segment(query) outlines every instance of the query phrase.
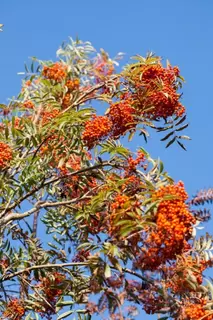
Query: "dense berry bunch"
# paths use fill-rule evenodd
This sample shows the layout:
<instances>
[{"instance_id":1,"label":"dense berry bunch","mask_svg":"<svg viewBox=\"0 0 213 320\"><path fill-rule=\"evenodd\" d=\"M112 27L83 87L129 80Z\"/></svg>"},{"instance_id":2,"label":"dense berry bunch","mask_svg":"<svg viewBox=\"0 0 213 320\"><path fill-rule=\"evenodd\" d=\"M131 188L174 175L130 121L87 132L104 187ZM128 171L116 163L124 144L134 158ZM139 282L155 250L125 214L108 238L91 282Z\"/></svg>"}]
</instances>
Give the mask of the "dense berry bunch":
<instances>
[{"instance_id":1,"label":"dense berry bunch","mask_svg":"<svg viewBox=\"0 0 213 320\"><path fill-rule=\"evenodd\" d=\"M64 96L62 100L62 109L66 109L68 106L69 108L71 96L70 92L67 92Z\"/></svg>"},{"instance_id":2,"label":"dense berry bunch","mask_svg":"<svg viewBox=\"0 0 213 320\"><path fill-rule=\"evenodd\" d=\"M180 182L175 185L167 185L160 188L153 194L153 201L159 200L160 202L157 209L156 218L155 216L156 228L149 235L146 241L147 249L142 248L142 254L137 259L136 266L141 266L145 269L156 270L160 264L164 263L168 260L174 259L177 254L181 254L185 250L189 249L189 244L186 242L190 239L192 232L192 226L196 221L190 212L188 206L184 203L188 197L182 182ZM165 199L166 195L175 197L170 199Z\"/></svg>"},{"instance_id":3,"label":"dense berry bunch","mask_svg":"<svg viewBox=\"0 0 213 320\"><path fill-rule=\"evenodd\" d=\"M4 167L9 163L12 158L12 151L10 147L8 147L10 146L4 143L5 142L0 142L0 168Z\"/></svg>"},{"instance_id":4,"label":"dense berry bunch","mask_svg":"<svg viewBox=\"0 0 213 320\"><path fill-rule=\"evenodd\" d=\"M42 73L44 77L50 80L55 80L56 82L60 82L64 80L65 79L67 74L66 71L66 67L61 63L57 62L51 66L44 66Z\"/></svg>"},{"instance_id":5,"label":"dense berry bunch","mask_svg":"<svg viewBox=\"0 0 213 320\"><path fill-rule=\"evenodd\" d=\"M54 109L50 111L43 111L41 115L41 119L42 125L44 125L48 123L53 119L59 115L60 111L56 109Z\"/></svg>"},{"instance_id":6,"label":"dense berry bunch","mask_svg":"<svg viewBox=\"0 0 213 320\"><path fill-rule=\"evenodd\" d=\"M65 85L68 89L70 92L74 90L80 89L79 88L80 84L80 80L77 78L76 78L72 80L67 80L66 84Z\"/></svg>"},{"instance_id":7,"label":"dense berry bunch","mask_svg":"<svg viewBox=\"0 0 213 320\"><path fill-rule=\"evenodd\" d=\"M165 68L159 63L156 64L142 65L136 74L131 77L134 82L135 92L134 97L136 102L137 108L141 114L151 119L162 118L160 117L166 118L174 114L180 116L185 112L185 109L179 101L181 95L177 92L178 86L177 81L177 77L179 77L179 69L176 67L172 68L171 66Z\"/></svg>"},{"instance_id":8,"label":"dense berry bunch","mask_svg":"<svg viewBox=\"0 0 213 320\"><path fill-rule=\"evenodd\" d=\"M4 318L1 320L5 319L12 320L19 320L23 319L23 317L25 313L26 310L25 309L22 302L19 299L15 298L13 299L11 299L7 305L5 312L3 314Z\"/></svg>"},{"instance_id":9,"label":"dense berry bunch","mask_svg":"<svg viewBox=\"0 0 213 320\"><path fill-rule=\"evenodd\" d=\"M135 118L136 114L136 110L132 105L132 100L130 99L125 99L127 100L122 100L118 102L114 103L110 105L109 113L108 115L113 124L111 134L113 137L117 138L122 135L126 133L128 130L133 129L135 128L137 124Z\"/></svg>"},{"instance_id":10,"label":"dense berry bunch","mask_svg":"<svg viewBox=\"0 0 213 320\"><path fill-rule=\"evenodd\" d=\"M30 100L28 100L23 103L23 107L27 109L34 109L35 105L34 107L34 103Z\"/></svg>"},{"instance_id":11,"label":"dense berry bunch","mask_svg":"<svg viewBox=\"0 0 213 320\"><path fill-rule=\"evenodd\" d=\"M110 119L109 121L109 118L105 116L95 116L97 115L93 116L92 120L88 120L85 125L85 128L83 134L83 140L89 149L93 147L96 143L100 141L108 135L112 127L112 123Z\"/></svg>"},{"instance_id":12,"label":"dense berry bunch","mask_svg":"<svg viewBox=\"0 0 213 320\"><path fill-rule=\"evenodd\" d=\"M118 209L118 208L120 209L124 207L126 203L127 204L129 205L128 202L130 200L128 196L119 194L115 197L114 201L111 206L112 210Z\"/></svg>"},{"instance_id":13,"label":"dense berry bunch","mask_svg":"<svg viewBox=\"0 0 213 320\"><path fill-rule=\"evenodd\" d=\"M182 319L187 320L200 320L198 319L212 320L213 318L213 316L212 312L209 311L204 309L205 305L206 305L206 301L204 299L198 303L188 303L185 307L183 311L183 315Z\"/></svg>"},{"instance_id":14,"label":"dense berry bunch","mask_svg":"<svg viewBox=\"0 0 213 320\"><path fill-rule=\"evenodd\" d=\"M180 74L178 67L174 67L168 66L170 67L165 68L158 62L159 63L146 65L141 66L140 72L140 77L143 85L153 85L153 87L158 85L157 81L161 80L162 84L166 84L172 86L175 90L177 87L176 82L176 78L181 75Z\"/></svg>"},{"instance_id":15,"label":"dense berry bunch","mask_svg":"<svg viewBox=\"0 0 213 320\"><path fill-rule=\"evenodd\" d=\"M157 199L164 199L164 197L170 195L176 198L169 200L162 200L158 207L156 216L157 232L153 232L150 236L150 241L155 243L159 247L163 246L167 252L168 258L172 258L175 254L181 252L184 247L185 240L190 240L192 230L192 226L196 221L190 212L189 209L185 203L188 197L185 191L183 183L179 182L178 184L174 185L169 185L162 187L155 193L154 198Z\"/></svg>"},{"instance_id":16,"label":"dense berry bunch","mask_svg":"<svg viewBox=\"0 0 213 320\"><path fill-rule=\"evenodd\" d=\"M145 114L152 119L161 118L166 118L173 115L174 114L178 116L182 116L184 114L185 110L185 109L178 100L179 98L179 94L178 94L171 89L171 87L164 85L165 86L161 89L157 91L157 90L150 91L144 102L145 106L145 109L144 114Z\"/></svg>"}]
</instances>

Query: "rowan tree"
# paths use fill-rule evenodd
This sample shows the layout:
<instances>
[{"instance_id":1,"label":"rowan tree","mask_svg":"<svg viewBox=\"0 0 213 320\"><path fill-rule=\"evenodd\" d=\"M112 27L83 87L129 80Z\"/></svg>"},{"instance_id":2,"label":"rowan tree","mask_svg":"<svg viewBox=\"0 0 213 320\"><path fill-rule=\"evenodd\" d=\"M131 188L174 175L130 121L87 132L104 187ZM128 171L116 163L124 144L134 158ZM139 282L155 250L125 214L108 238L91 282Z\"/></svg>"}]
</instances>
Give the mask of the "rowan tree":
<instances>
[{"instance_id":1,"label":"rowan tree","mask_svg":"<svg viewBox=\"0 0 213 320\"><path fill-rule=\"evenodd\" d=\"M190 140L181 132L187 127L185 107L181 103L181 89L184 81L177 66L164 65L160 58L150 53L145 58L138 55L132 58L132 62L119 70L118 63L122 54L112 59L103 49L98 53L89 42L71 41L57 50L57 61L41 61L33 57L31 67L25 66L26 70L20 94L7 105L1 105L0 143L0 216L1 220L0 237L0 301L1 319L13 320L60 319L134 319L141 308L148 314L158 314L161 319L193 320L198 319L213 320L213 285L203 273L212 266L212 237L207 234L197 238L196 233L199 224L209 220L210 210L197 207L213 200L213 190L202 190L190 200L182 181L175 182L164 169L163 162L152 158L144 147L152 130L165 135L160 139L167 142L166 148L175 143L184 148L183 140ZM132 152L131 142L136 136L142 147Z\"/></svg>"}]
</instances>

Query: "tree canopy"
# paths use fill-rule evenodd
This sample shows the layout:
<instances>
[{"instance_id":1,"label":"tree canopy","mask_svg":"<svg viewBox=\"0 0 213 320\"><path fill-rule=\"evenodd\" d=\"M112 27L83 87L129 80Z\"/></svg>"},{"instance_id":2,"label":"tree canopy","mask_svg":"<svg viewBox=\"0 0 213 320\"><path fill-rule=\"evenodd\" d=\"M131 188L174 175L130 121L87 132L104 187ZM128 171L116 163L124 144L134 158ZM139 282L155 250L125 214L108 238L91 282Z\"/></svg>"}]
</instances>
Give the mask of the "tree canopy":
<instances>
[{"instance_id":1,"label":"tree canopy","mask_svg":"<svg viewBox=\"0 0 213 320\"><path fill-rule=\"evenodd\" d=\"M132 320L142 308L148 314L158 314L160 320L173 319L182 320L213 319L213 283L205 275L205 271L212 266L212 237L207 233L199 237L195 234L202 224L210 219L210 209L199 207L213 200L213 189L203 190L190 199L182 181L174 181L165 170L162 161L152 158L144 147L153 131L162 135L161 139L166 147L176 143L185 150L184 141L191 139L181 133L188 126L186 110L181 101L183 79L177 66L173 66L168 62L164 65L161 58L150 53L145 58L139 55L133 56L131 62L120 69L118 62L123 57L121 52L112 60L104 50L97 52L90 43L71 39L68 43L63 44L57 52L57 61L43 61L33 58L30 66L25 66L24 78L20 94L7 105L1 103L0 144L0 284L1 288L0 305L1 319L15 320L52 319L93 319ZM136 139L142 146L133 152L131 141Z\"/></svg>"}]
</instances>

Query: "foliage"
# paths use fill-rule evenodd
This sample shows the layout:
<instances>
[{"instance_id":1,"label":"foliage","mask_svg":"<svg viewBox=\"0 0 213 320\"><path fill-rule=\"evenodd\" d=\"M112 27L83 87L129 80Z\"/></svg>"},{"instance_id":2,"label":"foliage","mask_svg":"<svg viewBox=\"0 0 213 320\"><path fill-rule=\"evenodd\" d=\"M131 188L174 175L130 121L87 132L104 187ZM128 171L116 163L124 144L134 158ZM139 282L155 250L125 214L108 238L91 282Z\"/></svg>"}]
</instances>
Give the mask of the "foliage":
<instances>
[{"instance_id":1,"label":"foliage","mask_svg":"<svg viewBox=\"0 0 213 320\"><path fill-rule=\"evenodd\" d=\"M142 147L134 153L120 142L125 135L131 141L135 134L147 142L150 129L159 132L169 131L161 140L166 142L166 148L176 142L185 150L182 140L191 138L179 133L187 127L185 109L181 102L180 90L184 81L177 66L173 68L168 62L165 68L160 58L148 53L147 57L138 56L119 73L117 69L121 53L112 60L103 49L98 54L89 42L72 41L63 45L57 52L58 61L41 61L33 57L31 67L25 66L25 76L20 94L7 105L1 104L0 145L0 186L1 190L0 211L1 222L0 235L0 282L1 286L0 309L2 319L14 320L51 319L92 319L94 314L111 319L134 319L141 307L149 314L159 314L164 319L213 319L213 282L204 278L203 272L212 265L212 239L210 235L196 237L197 226L211 217L208 209L199 209L195 206L211 202L213 198L213 190L202 191L190 201L182 182L175 183L165 170L162 162L152 158Z\"/></svg>"}]
</instances>

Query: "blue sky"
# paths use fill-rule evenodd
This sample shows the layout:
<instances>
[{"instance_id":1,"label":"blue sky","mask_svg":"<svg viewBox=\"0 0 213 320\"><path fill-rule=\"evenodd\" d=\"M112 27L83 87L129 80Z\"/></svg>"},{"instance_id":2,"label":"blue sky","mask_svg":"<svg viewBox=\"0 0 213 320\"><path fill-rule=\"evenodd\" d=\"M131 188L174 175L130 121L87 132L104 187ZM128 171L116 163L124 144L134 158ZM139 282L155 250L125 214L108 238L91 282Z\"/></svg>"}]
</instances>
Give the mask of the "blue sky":
<instances>
[{"instance_id":1,"label":"blue sky","mask_svg":"<svg viewBox=\"0 0 213 320\"><path fill-rule=\"evenodd\" d=\"M187 153L175 146L165 149L159 138L154 135L146 147L154 157L160 156L164 163L167 170L176 180L180 179L184 181L189 194L193 194L199 189L213 186L213 177L212 160L213 156L212 137L213 104L212 97L213 89L212 85L213 65L213 42L212 38L213 28L213 1L189 0L172 1L168 0L110 0L106 1L90 0L80 0L76 1L66 0L38 0L34 2L25 0L0 0L0 23L4 24L4 31L0 35L1 48L0 53L0 103L6 103L8 98L18 93L20 89L21 79L16 73L24 70L23 65L32 56L47 60L55 58L55 52L63 40L67 40L69 36L91 41L97 49L103 48L113 56L118 52L125 52L127 57L136 54L146 55L147 51L152 51L166 59L168 58L172 65L178 65L186 81L183 90L183 102L186 107L190 126L185 133L191 136L192 141L187 142ZM144 141L137 139L134 146L144 146ZM208 226L208 231L212 231L212 221Z\"/></svg>"}]
</instances>

